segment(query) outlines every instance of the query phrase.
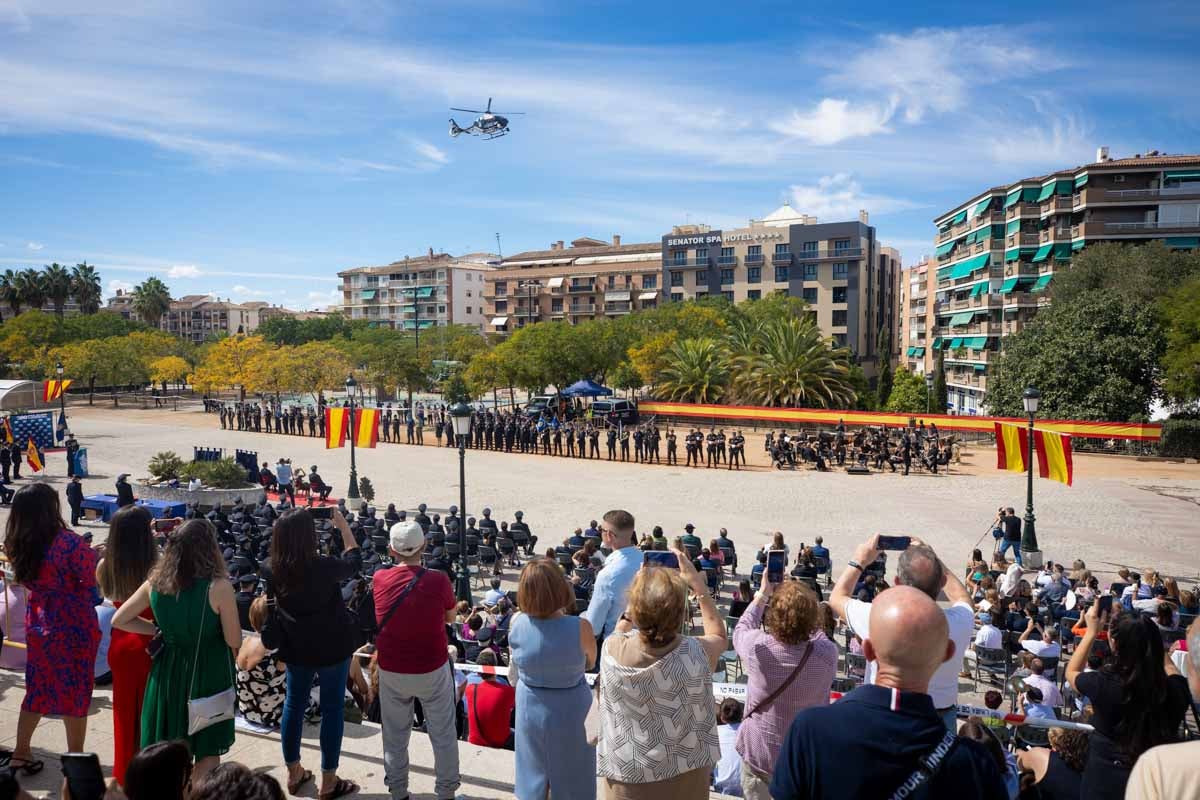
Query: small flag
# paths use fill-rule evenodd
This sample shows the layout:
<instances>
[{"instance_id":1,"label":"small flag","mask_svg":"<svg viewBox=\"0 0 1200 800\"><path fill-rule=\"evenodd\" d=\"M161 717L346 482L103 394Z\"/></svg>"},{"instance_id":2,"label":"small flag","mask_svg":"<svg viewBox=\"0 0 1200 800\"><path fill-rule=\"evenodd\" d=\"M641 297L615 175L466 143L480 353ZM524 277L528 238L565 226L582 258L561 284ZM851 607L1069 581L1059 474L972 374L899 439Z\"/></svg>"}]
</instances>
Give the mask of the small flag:
<instances>
[{"instance_id":1,"label":"small flag","mask_svg":"<svg viewBox=\"0 0 1200 800\"><path fill-rule=\"evenodd\" d=\"M378 409L362 409L357 409L354 427L354 443L356 447L365 448L374 448L378 440L378 422L380 413Z\"/></svg>"},{"instance_id":2,"label":"small flag","mask_svg":"<svg viewBox=\"0 0 1200 800\"><path fill-rule=\"evenodd\" d=\"M1025 459L1028 448L1028 432L1024 427L1017 425L994 422L997 453L997 469L1019 472L1026 471Z\"/></svg>"},{"instance_id":3,"label":"small flag","mask_svg":"<svg viewBox=\"0 0 1200 800\"><path fill-rule=\"evenodd\" d=\"M4 441L9 444L13 443L14 439L10 422L7 417L1 420L3 427L3 431Z\"/></svg>"},{"instance_id":4,"label":"small flag","mask_svg":"<svg viewBox=\"0 0 1200 800\"><path fill-rule=\"evenodd\" d=\"M1034 445L1037 454L1040 477L1052 479L1070 486L1073 481L1073 469L1072 450L1069 435L1035 429Z\"/></svg>"},{"instance_id":5,"label":"small flag","mask_svg":"<svg viewBox=\"0 0 1200 800\"><path fill-rule=\"evenodd\" d=\"M326 420L326 449L340 448L344 446L347 433L348 409L340 407L329 407L325 409Z\"/></svg>"},{"instance_id":6,"label":"small flag","mask_svg":"<svg viewBox=\"0 0 1200 800\"><path fill-rule=\"evenodd\" d=\"M34 472L38 472L42 471L44 465L37 447L32 438L29 438L26 452L28 465Z\"/></svg>"},{"instance_id":7,"label":"small flag","mask_svg":"<svg viewBox=\"0 0 1200 800\"><path fill-rule=\"evenodd\" d=\"M43 394L45 402L50 402L59 399L72 382L71 380L46 380L44 384Z\"/></svg>"}]
</instances>

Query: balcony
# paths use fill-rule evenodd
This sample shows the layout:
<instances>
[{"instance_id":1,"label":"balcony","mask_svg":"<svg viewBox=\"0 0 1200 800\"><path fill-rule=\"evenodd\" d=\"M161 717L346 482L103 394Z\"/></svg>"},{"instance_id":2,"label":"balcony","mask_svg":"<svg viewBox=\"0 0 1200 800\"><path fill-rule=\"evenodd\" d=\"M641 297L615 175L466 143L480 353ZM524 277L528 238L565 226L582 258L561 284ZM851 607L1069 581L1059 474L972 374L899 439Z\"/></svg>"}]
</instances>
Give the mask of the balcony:
<instances>
[{"instance_id":1,"label":"balcony","mask_svg":"<svg viewBox=\"0 0 1200 800\"><path fill-rule=\"evenodd\" d=\"M606 315L612 315L627 314L632 311L632 303L628 301L605 302L604 311Z\"/></svg>"},{"instance_id":2,"label":"balcony","mask_svg":"<svg viewBox=\"0 0 1200 800\"><path fill-rule=\"evenodd\" d=\"M720 256L717 260L718 266L727 267L736 266L738 263L738 256Z\"/></svg>"},{"instance_id":3,"label":"balcony","mask_svg":"<svg viewBox=\"0 0 1200 800\"><path fill-rule=\"evenodd\" d=\"M1006 210L1006 220L1010 220L1027 215L1033 215L1040 214L1040 209L1037 204L1026 202L1018 202Z\"/></svg>"},{"instance_id":4,"label":"balcony","mask_svg":"<svg viewBox=\"0 0 1200 800\"><path fill-rule=\"evenodd\" d=\"M1008 247L1034 247L1038 246L1040 242L1038 233L1020 233L1008 235L1006 239L1006 243Z\"/></svg>"},{"instance_id":5,"label":"balcony","mask_svg":"<svg viewBox=\"0 0 1200 800\"><path fill-rule=\"evenodd\" d=\"M1105 232L1114 234L1123 233L1153 232L1171 230L1200 230L1200 220L1188 220L1186 221L1160 221L1138 222L1119 222L1103 223Z\"/></svg>"},{"instance_id":6,"label":"balcony","mask_svg":"<svg viewBox=\"0 0 1200 800\"><path fill-rule=\"evenodd\" d=\"M747 254L744 258L744 263L749 266L761 265L765 263L765 258L763 254L759 253L757 254Z\"/></svg>"},{"instance_id":7,"label":"balcony","mask_svg":"<svg viewBox=\"0 0 1200 800\"><path fill-rule=\"evenodd\" d=\"M570 306L568 313L574 316L577 315L594 315L597 308L595 304L579 304Z\"/></svg>"},{"instance_id":8,"label":"balcony","mask_svg":"<svg viewBox=\"0 0 1200 800\"><path fill-rule=\"evenodd\" d=\"M1037 276L1039 272L1038 265L1026 262L1009 262L1003 269L1003 274L997 277L1007 278L1025 276Z\"/></svg>"},{"instance_id":9,"label":"balcony","mask_svg":"<svg viewBox=\"0 0 1200 800\"><path fill-rule=\"evenodd\" d=\"M1069 242L1071 238L1071 228L1055 228L1043 230L1039 232L1039 242L1042 244L1053 242Z\"/></svg>"},{"instance_id":10,"label":"balcony","mask_svg":"<svg viewBox=\"0 0 1200 800\"><path fill-rule=\"evenodd\" d=\"M590 284L572 284L566 288L568 293L575 294L593 293L597 291L597 286L594 284L588 283Z\"/></svg>"},{"instance_id":11,"label":"balcony","mask_svg":"<svg viewBox=\"0 0 1200 800\"><path fill-rule=\"evenodd\" d=\"M947 384L951 386L957 386L973 388L981 388L986 386L986 377L976 374L973 372L965 373L947 373L946 380Z\"/></svg>"},{"instance_id":12,"label":"balcony","mask_svg":"<svg viewBox=\"0 0 1200 800\"><path fill-rule=\"evenodd\" d=\"M802 251L796 256L797 260L803 261L824 260L844 260L857 259L862 257L864 252L862 248L851 248L847 247L830 250L820 251Z\"/></svg>"},{"instance_id":13,"label":"balcony","mask_svg":"<svg viewBox=\"0 0 1200 800\"><path fill-rule=\"evenodd\" d=\"M955 350L947 350L943 357L945 362L993 363L998 357L998 352L987 350L975 350L965 347L961 347Z\"/></svg>"},{"instance_id":14,"label":"balcony","mask_svg":"<svg viewBox=\"0 0 1200 800\"><path fill-rule=\"evenodd\" d=\"M1014 292L1009 294L1000 296L1003 298L1003 305L1007 308L1022 306L1036 306L1041 296L1040 294L1034 294L1027 292ZM1006 334L1017 332L1008 329L1011 322L1005 322L1002 333Z\"/></svg>"},{"instance_id":15,"label":"balcony","mask_svg":"<svg viewBox=\"0 0 1200 800\"><path fill-rule=\"evenodd\" d=\"M1179 187L1112 190L1103 190L1103 199L1110 202L1131 201L1154 201L1161 198L1169 198L1200 197L1200 183L1192 182Z\"/></svg>"},{"instance_id":16,"label":"balcony","mask_svg":"<svg viewBox=\"0 0 1200 800\"><path fill-rule=\"evenodd\" d=\"M666 268L685 268L706 267L710 266L712 259L707 257L702 259L693 258L664 260L662 265Z\"/></svg>"},{"instance_id":17,"label":"balcony","mask_svg":"<svg viewBox=\"0 0 1200 800\"><path fill-rule=\"evenodd\" d=\"M793 260L793 255L789 252L783 253L777 252L772 255L772 263L776 266L781 266L790 265Z\"/></svg>"},{"instance_id":18,"label":"balcony","mask_svg":"<svg viewBox=\"0 0 1200 800\"><path fill-rule=\"evenodd\" d=\"M1039 216L1045 216L1056 213L1069 213L1073 210L1074 202L1071 197L1057 196L1039 206Z\"/></svg>"}]
</instances>

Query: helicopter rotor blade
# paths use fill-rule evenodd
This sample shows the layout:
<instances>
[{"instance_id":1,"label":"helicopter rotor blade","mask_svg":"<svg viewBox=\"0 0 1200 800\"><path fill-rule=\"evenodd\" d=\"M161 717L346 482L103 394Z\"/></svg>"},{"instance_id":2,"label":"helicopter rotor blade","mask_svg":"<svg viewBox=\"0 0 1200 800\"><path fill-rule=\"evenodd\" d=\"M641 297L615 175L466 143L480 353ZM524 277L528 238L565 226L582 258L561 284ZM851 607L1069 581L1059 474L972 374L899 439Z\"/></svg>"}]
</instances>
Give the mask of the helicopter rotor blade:
<instances>
[{"instance_id":1,"label":"helicopter rotor blade","mask_svg":"<svg viewBox=\"0 0 1200 800\"><path fill-rule=\"evenodd\" d=\"M453 107L449 109L453 111L458 111L468 113L473 113L477 114L488 113L483 111L461 108L455 108Z\"/></svg>"}]
</instances>

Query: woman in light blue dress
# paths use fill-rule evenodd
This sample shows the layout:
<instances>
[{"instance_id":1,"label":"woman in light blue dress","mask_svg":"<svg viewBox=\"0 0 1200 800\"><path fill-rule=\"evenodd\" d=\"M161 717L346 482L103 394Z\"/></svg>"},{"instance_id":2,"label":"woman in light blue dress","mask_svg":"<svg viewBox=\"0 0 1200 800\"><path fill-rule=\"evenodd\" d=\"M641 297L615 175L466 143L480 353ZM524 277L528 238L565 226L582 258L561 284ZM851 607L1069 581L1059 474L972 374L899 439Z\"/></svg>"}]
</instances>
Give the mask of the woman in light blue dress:
<instances>
[{"instance_id":1,"label":"woman in light blue dress","mask_svg":"<svg viewBox=\"0 0 1200 800\"><path fill-rule=\"evenodd\" d=\"M596 749L587 743L584 724L593 698L584 676L596 659L596 641L591 625L584 619L564 613L574 605L574 592L555 562L541 559L527 563L522 571L518 591L518 604L522 612L512 620L509 636L511 663L517 667L516 728L515 737L516 783L514 792L518 800L544 800L548 796L573 800L593 800L596 796Z\"/></svg>"}]
</instances>

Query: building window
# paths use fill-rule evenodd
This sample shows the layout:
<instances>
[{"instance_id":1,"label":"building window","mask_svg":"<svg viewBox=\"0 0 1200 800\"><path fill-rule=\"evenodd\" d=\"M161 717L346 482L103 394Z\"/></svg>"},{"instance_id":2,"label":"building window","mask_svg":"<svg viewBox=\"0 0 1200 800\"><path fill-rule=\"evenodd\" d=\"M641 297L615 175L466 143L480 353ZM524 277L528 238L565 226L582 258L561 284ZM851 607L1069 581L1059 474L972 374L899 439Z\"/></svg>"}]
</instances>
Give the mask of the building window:
<instances>
[{"instance_id":1,"label":"building window","mask_svg":"<svg viewBox=\"0 0 1200 800\"><path fill-rule=\"evenodd\" d=\"M843 333L839 333L832 335L836 346L840 348L845 348L847 343L847 334Z\"/></svg>"},{"instance_id":2,"label":"building window","mask_svg":"<svg viewBox=\"0 0 1200 800\"><path fill-rule=\"evenodd\" d=\"M734 291L722 291L721 293L724 298L731 303L735 302L734 301Z\"/></svg>"},{"instance_id":3,"label":"building window","mask_svg":"<svg viewBox=\"0 0 1200 800\"><path fill-rule=\"evenodd\" d=\"M470 306L466 306L465 309L465 314L470 315L472 314L472 307Z\"/></svg>"},{"instance_id":4,"label":"building window","mask_svg":"<svg viewBox=\"0 0 1200 800\"><path fill-rule=\"evenodd\" d=\"M813 281L817 280L817 264L807 264L803 266L804 272L803 280L808 281Z\"/></svg>"},{"instance_id":5,"label":"building window","mask_svg":"<svg viewBox=\"0 0 1200 800\"><path fill-rule=\"evenodd\" d=\"M807 241L802 244L802 252L806 255L815 255L818 251L818 241Z\"/></svg>"},{"instance_id":6,"label":"building window","mask_svg":"<svg viewBox=\"0 0 1200 800\"><path fill-rule=\"evenodd\" d=\"M721 263L731 263L735 257L733 247L722 247L720 250L720 257Z\"/></svg>"},{"instance_id":7,"label":"building window","mask_svg":"<svg viewBox=\"0 0 1200 800\"><path fill-rule=\"evenodd\" d=\"M494 305L495 305L495 310L498 314L508 311L507 300L497 300Z\"/></svg>"},{"instance_id":8,"label":"building window","mask_svg":"<svg viewBox=\"0 0 1200 800\"><path fill-rule=\"evenodd\" d=\"M832 302L836 304L841 303L847 303L847 287L841 286L843 287L834 287L832 291Z\"/></svg>"},{"instance_id":9,"label":"building window","mask_svg":"<svg viewBox=\"0 0 1200 800\"><path fill-rule=\"evenodd\" d=\"M789 267L785 266L778 266L774 268L774 278L776 282L786 282L789 278Z\"/></svg>"},{"instance_id":10,"label":"building window","mask_svg":"<svg viewBox=\"0 0 1200 800\"><path fill-rule=\"evenodd\" d=\"M833 280L844 280L848 278L848 265L844 262L833 263Z\"/></svg>"},{"instance_id":11,"label":"building window","mask_svg":"<svg viewBox=\"0 0 1200 800\"><path fill-rule=\"evenodd\" d=\"M615 287L615 282L616 276L611 274L607 276L607 286L611 289Z\"/></svg>"},{"instance_id":12,"label":"building window","mask_svg":"<svg viewBox=\"0 0 1200 800\"><path fill-rule=\"evenodd\" d=\"M707 270L697 270L695 273L695 281L697 285L702 285L707 284L707 277L708 275Z\"/></svg>"},{"instance_id":13,"label":"building window","mask_svg":"<svg viewBox=\"0 0 1200 800\"><path fill-rule=\"evenodd\" d=\"M436 313L443 314L446 312L446 306L444 305L440 305L436 308L438 308L438 312Z\"/></svg>"},{"instance_id":14,"label":"building window","mask_svg":"<svg viewBox=\"0 0 1200 800\"><path fill-rule=\"evenodd\" d=\"M748 248L748 255L755 256L760 256L762 253L762 245L749 245Z\"/></svg>"},{"instance_id":15,"label":"building window","mask_svg":"<svg viewBox=\"0 0 1200 800\"><path fill-rule=\"evenodd\" d=\"M497 296L504 295L507 293L507 281L498 281L494 284L495 288L495 292Z\"/></svg>"},{"instance_id":16,"label":"building window","mask_svg":"<svg viewBox=\"0 0 1200 800\"><path fill-rule=\"evenodd\" d=\"M775 245L775 256L787 256L790 252L790 245L785 243L779 243Z\"/></svg>"},{"instance_id":17,"label":"building window","mask_svg":"<svg viewBox=\"0 0 1200 800\"><path fill-rule=\"evenodd\" d=\"M687 260L687 250L677 250L672 252L672 259L674 264L686 264Z\"/></svg>"},{"instance_id":18,"label":"building window","mask_svg":"<svg viewBox=\"0 0 1200 800\"><path fill-rule=\"evenodd\" d=\"M720 269L720 283L723 285L732 284L734 281L734 269Z\"/></svg>"},{"instance_id":19,"label":"building window","mask_svg":"<svg viewBox=\"0 0 1200 800\"><path fill-rule=\"evenodd\" d=\"M642 289L658 289L658 275L644 275L642 279Z\"/></svg>"},{"instance_id":20,"label":"building window","mask_svg":"<svg viewBox=\"0 0 1200 800\"><path fill-rule=\"evenodd\" d=\"M466 290L466 295L468 298L472 297L472 291L470 290Z\"/></svg>"},{"instance_id":21,"label":"building window","mask_svg":"<svg viewBox=\"0 0 1200 800\"><path fill-rule=\"evenodd\" d=\"M558 313L562 312L563 308L563 300L560 298L552 299L552 307L551 309L553 313Z\"/></svg>"},{"instance_id":22,"label":"building window","mask_svg":"<svg viewBox=\"0 0 1200 800\"><path fill-rule=\"evenodd\" d=\"M698 248L696 251L696 262L700 263L704 262L708 260L708 252L707 248Z\"/></svg>"},{"instance_id":23,"label":"building window","mask_svg":"<svg viewBox=\"0 0 1200 800\"><path fill-rule=\"evenodd\" d=\"M697 300L705 298L709 295L707 291L696 291L696 298Z\"/></svg>"},{"instance_id":24,"label":"building window","mask_svg":"<svg viewBox=\"0 0 1200 800\"><path fill-rule=\"evenodd\" d=\"M848 250L850 247L850 240L835 240L833 243L833 248L835 253L841 251Z\"/></svg>"},{"instance_id":25,"label":"building window","mask_svg":"<svg viewBox=\"0 0 1200 800\"><path fill-rule=\"evenodd\" d=\"M684 274L680 271L670 271L670 285L673 287L682 287L684 283Z\"/></svg>"},{"instance_id":26,"label":"building window","mask_svg":"<svg viewBox=\"0 0 1200 800\"><path fill-rule=\"evenodd\" d=\"M802 289L802 299L809 304L816 305L818 298L818 289L815 287L811 287Z\"/></svg>"},{"instance_id":27,"label":"building window","mask_svg":"<svg viewBox=\"0 0 1200 800\"><path fill-rule=\"evenodd\" d=\"M749 290L746 297L750 300L757 300L761 298L761 290Z\"/></svg>"},{"instance_id":28,"label":"building window","mask_svg":"<svg viewBox=\"0 0 1200 800\"><path fill-rule=\"evenodd\" d=\"M437 280L444 280L446 276L445 270L438 270L436 276Z\"/></svg>"},{"instance_id":29,"label":"building window","mask_svg":"<svg viewBox=\"0 0 1200 800\"><path fill-rule=\"evenodd\" d=\"M425 309L426 314L431 316L436 314L436 306L432 305L428 305Z\"/></svg>"},{"instance_id":30,"label":"building window","mask_svg":"<svg viewBox=\"0 0 1200 800\"><path fill-rule=\"evenodd\" d=\"M747 279L749 283L761 283L761 267L747 267Z\"/></svg>"},{"instance_id":31,"label":"building window","mask_svg":"<svg viewBox=\"0 0 1200 800\"><path fill-rule=\"evenodd\" d=\"M671 302L682 302L685 296L681 293L671 293Z\"/></svg>"},{"instance_id":32,"label":"building window","mask_svg":"<svg viewBox=\"0 0 1200 800\"><path fill-rule=\"evenodd\" d=\"M832 313L832 326L845 326L847 323L847 311L843 310L834 310Z\"/></svg>"}]
</instances>

